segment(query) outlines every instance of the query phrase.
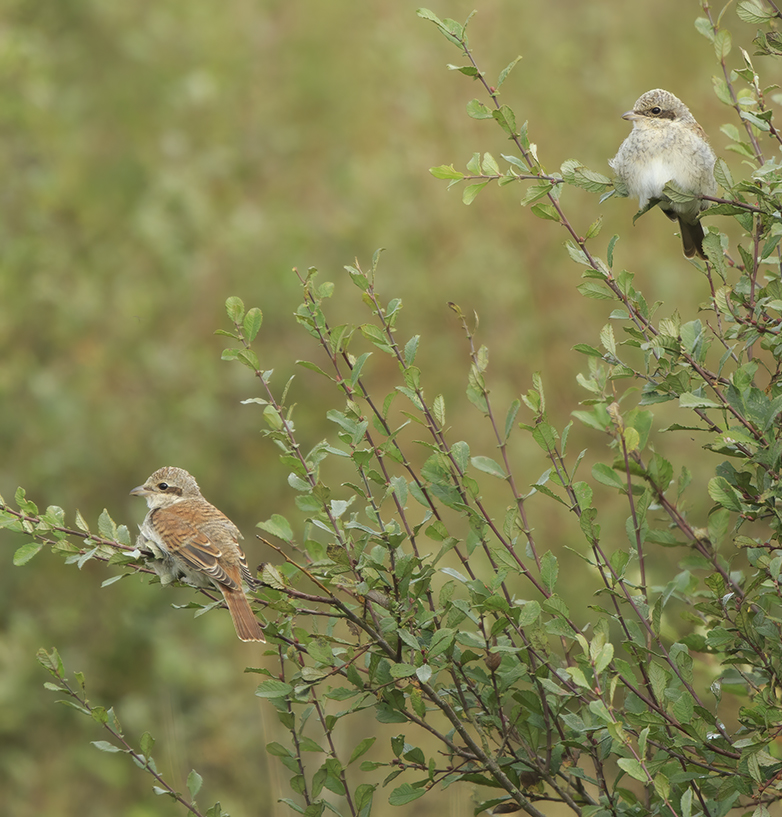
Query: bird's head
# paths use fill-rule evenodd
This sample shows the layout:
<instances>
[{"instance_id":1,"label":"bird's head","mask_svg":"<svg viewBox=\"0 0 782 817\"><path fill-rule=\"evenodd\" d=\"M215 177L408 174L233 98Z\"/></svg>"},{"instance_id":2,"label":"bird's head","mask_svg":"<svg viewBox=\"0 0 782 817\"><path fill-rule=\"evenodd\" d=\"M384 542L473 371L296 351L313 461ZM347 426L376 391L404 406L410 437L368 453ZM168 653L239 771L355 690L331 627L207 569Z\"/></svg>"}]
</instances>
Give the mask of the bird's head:
<instances>
[{"instance_id":1,"label":"bird's head","mask_svg":"<svg viewBox=\"0 0 782 817\"><path fill-rule=\"evenodd\" d=\"M176 467L169 466L158 469L142 484L131 490L130 495L142 497L146 500L150 509L169 506L184 499L202 496L199 487L195 479L186 470Z\"/></svg>"},{"instance_id":2,"label":"bird's head","mask_svg":"<svg viewBox=\"0 0 782 817\"><path fill-rule=\"evenodd\" d=\"M694 118L687 107L674 94L662 89L655 89L645 93L635 102L633 109L623 114L622 118L631 121L635 127L664 127L673 122L695 122Z\"/></svg>"}]
</instances>

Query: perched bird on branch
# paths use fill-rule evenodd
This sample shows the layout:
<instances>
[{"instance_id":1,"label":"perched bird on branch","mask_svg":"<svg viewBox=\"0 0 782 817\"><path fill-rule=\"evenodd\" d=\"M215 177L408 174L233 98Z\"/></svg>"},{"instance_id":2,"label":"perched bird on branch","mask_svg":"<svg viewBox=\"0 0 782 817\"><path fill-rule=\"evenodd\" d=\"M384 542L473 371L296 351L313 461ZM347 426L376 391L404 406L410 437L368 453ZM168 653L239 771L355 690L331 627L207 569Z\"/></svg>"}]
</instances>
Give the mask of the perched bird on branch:
<instances>
[{"instance_id":1,"label":"perched bird on branch","mask_svg":"<svg viewBox=\"0 0 782 817\"><path fill-rule=\"evenodd\" d=\"M250 606L242 584L253 585L255 581L248 568L245 556L238 543L242 535L232 521L203 497L196 481L187 471L176 467L164 467L154 472L144 483L130 491L131 495L143 497L147 502L149 510L140 528L138 547L153 553L152 565L164 585L179 579L196 587L214 587L221 592L232 618L238 637L244 641L266 642L263 631Z\"/></svg>"},{"instance_id":2,"label":"perched bird on branch","mask_svg":"<svg viewBox=\"0 0 782 817\"><path fill-rule=\"evenodd\" d=\"M684 202L673 202L662 190L671 181L684 192L695 196L714 195L717 187L713 172L716 159L705 133L684 103L671 93L660 88L644 93L622 117L633 123L633 129L609 163L631 196L639 198L639 209L643 210L651 203L659 202L660 207L670 220L678 220L685 256L690 258L696 255L704 259L703 243L704 233L698 214L709 205L697 197Z\"/></svg>"}]
</instances>

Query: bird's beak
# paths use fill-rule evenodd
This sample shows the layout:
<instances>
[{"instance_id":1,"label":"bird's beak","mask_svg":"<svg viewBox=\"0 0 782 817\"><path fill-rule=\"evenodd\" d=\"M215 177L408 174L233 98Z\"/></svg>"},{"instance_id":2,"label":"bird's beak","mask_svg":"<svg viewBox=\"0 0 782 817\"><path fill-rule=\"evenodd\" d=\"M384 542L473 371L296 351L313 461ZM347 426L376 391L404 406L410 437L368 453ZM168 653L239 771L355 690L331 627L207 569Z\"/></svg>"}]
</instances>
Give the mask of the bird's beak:
<instances>
[{"instance_id":1,"label":"bird's beak","mask_svg":"<svg viewBox=\"0 0 782 817\"><path fill-rule=\"evenodd\" d=\"M641 117L632 110L622 114L622 118L626 120L632 121L636 120Z\"/></svg>"},{"instance_id":2,"label":"bird's beak","mask_svg":"<svg viewBox=\"0 0 782 817\"><path fill-rule=\"evenodd\" d=\"M137 496L145 497L148 493L144 485L140 485L130 490L130 495Z\"/></svg>"}]
</instances>

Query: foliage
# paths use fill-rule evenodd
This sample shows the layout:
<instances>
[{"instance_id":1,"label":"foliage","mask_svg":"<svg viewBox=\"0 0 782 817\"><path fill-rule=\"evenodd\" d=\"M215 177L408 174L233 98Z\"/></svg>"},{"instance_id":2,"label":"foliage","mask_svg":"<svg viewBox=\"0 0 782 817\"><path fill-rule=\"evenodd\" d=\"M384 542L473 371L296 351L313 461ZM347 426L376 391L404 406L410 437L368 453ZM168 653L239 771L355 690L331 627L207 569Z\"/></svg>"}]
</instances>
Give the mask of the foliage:
<instances>
[{"instance_id":1,"label":"foliage","mask_svg":"<svg viewBox=\"0 0 782 817\"><path fill-rule=\"evenodd\" d=\"M168 796L185 807L190 812L198 817L203 814L197 809L195 798L201 788L202 778L194 769L189 773L187 783L190 799L186 799L169 785L158 772L154 759L151 754L155 741L147 731L140 738L138 750L134 750L125 737L117 715L113 710L91 705L86 697L85 680L82 673L75 673L75 685L68 681L64 674L64 667L60 657L56 650L49 651L39 650L38 659L42 666L46 668L56 680L45 684L46 689L64 694L68 696L60 702L90 717L97 723L102 726L111 737L112 741L93 741L93 745L101 751L109 753L127 753L136 765L151 774L157 783L153 788L156 794ZM218 802L204 813L204 817L223 817L224 813Z\"/></svg>"},{"instance_id":2,"label":"foliage","mask_svg":"<svg viewBox=\"0 0 782 817\"><path fill-rule=\"evenodd\" d=\"M298 361L341 393L345 406L326 415L335 428L331 438L305 447L287 394L254 346L263 324L262 311L233 296L226 302L232 344L222 357L246 366L258 380L265 435L279 450L300 515L294 522L277 513L259 525L279 559L262 568L263 590L257 594L280 658L277 672L263 668L256 695L269 701L291 740L266 747L292 772L290 807L300 813L370 814L381 776L394 806L412 802L438 784L471 783L482 795L476 808L541 815L550 800L589 817L625 814L721 815L753 807L760 817L782 797L779 684L782 661L780 435L782 348L779 341L782 174L779 160L764 157L764 133L776 150L782 142L752 57L742 49L743 69L728 70L731 36L705 5L696 28L712 42L724 76L714 84L718 98L734 109L739 124L723 128L751 170L737 182L721 159L716 170L725 197L715 198L707 216L734 219L746 234L734 254L712 223L704 244L709 261L694 264L709 292L697 318L648 303L631 272L614 268L615 235L598 257L599 218L581 236L568 218L563 192L574 187L605 196L615 192L612 180L571 159L553 174L545 170L528 128L498 96L516 60L490 86L469 49L465 26L419 10L458 49L464 64L453 68L482 85L488 100L469 103L469 116L496 122L516 149L503 171L490 153L474 154L464 173L448 165L432 169L433 176L465 185L463 199L468 205L489 183L526 185L521 204L567 231L566 252L583 270L579 292L588 298L615 303L597 344L578 344L589 368L580 381L588 395L574 418L606 436L608 452L585 477L583 453L569 450L571 423L560 429L551 423L541 375L521 398L498 410L491 395L487 349L477 342L477 328L452 304L469 348L468 400L491 429L495 446L487 452L449 434L446 399L427 395L417 360L420 336L400 337L401 300L382 301L376 286L379 253L367 272L353 264L346 270L371 318L360 324L334 324L328 315L335 284L318 282L314 268L299 277L304 297L295 317L324 355L320 362ZM20 488L14 509L0 498L0 524L27 536L14 561L24 565L47 545L80 567L93 558L118 565L129 573L147 570L124 528L103 512L94 535L79 514L72 528L59 507L40 512ZM560 513L576 517L584 542L574 548L584 564L580 593L592 595L591 620L581 623L572 612L577 600L560 591L561 542L539 542L533 517ZM673 401L688 418L665 429L672 434L696 434L719 460L707 485L696 482L688 466L656 451L655 411ZM90 705L80 679L70 685L55 652L39 658L56 679L55 689L112 733L113 747L156 776L149 735L131 750L112 711ZM366 758L376 738L355 740L346 758L334 740L365 710L399 730L379 760ZM759 53L778 57L775 11L749 0L736 9L741 18L766 27L754 40ZM549 463L536 478L515 459L511 445L523 434ZM607 528L600 513L601 485L626 504L625 529ZM387 358L398 372L395 388L377 397L372 372ZM200 777L194 772L188 801L157 776L158 788L195 812ZM687 499L706 492L713 505L706 519L691 519ZM505 490L504 509L487 499L492 480ZM305 758L314 751L326 757L314 770ZM688 625L680 636L676 616Z\"/></svg>"}]
</instances>

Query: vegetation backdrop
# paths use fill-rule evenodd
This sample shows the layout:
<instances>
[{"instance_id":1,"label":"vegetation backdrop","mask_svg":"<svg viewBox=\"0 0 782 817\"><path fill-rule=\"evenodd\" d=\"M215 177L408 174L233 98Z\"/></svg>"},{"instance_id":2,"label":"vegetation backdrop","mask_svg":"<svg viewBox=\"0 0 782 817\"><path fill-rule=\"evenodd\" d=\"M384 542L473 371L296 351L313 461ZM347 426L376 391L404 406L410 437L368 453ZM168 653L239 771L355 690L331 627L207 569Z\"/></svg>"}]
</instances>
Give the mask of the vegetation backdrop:
<instances>
[{"instance_id":1,"label":"vegetation backdrop","mask_svg":"<svg viewBox=\"0 0 782 817\"><path fill-rule=\"evenodd\" d=\"M472 426L474 411L463 397L468 367L465 337L447 301L479 314L481 341L491 348L494 395L503 404L530 388L532 372L544 372L552 421L561 428L584 395L575 379L585 360L570 350L577 343L591 343L605 320L603 305L577 295L578 273L562 249L561 227L522 216L515 186L485 191L469 208L428 171L443 162L462 166L475 150L505 151L501 132L463 114L474 91L445 68L455 55L410 3L229 0L202 3L5 0L0 11L0 339L0 494L9 499L20 484L40 506L76 507L91 521L104 509L133 530L146 510L127 493L161 465L179 465L196 475L205 494L242 528L251 565L276 557L252 536L256 522L293 508L293 495L273 445L259 435L259 413L239 402L255 393L246 371L220 361L225 297L236 294L264 309L264 366L284 383L296 359L313 356L309 339L291 317L301 298L292 267L318 266L322 279L341 281L356 256L367 267L376 247L386 247L377 286L384 296L403 298L403 325L422 334L418 363L433 393L446 395L455 432ZM197 619L170 604L187 602L189 590L164 590L135 578L101 589L112 569L90 562L79 573L44 551L25 568L11 568L18 537L0 529L4 568L0 576L0 798L13 815L175 815L177 804L152 796L148 779L122 759L93 749L94 725L53 704L35 651L56 644L68 666L93 679L89 696L114 704L129 734L157 725L158 762L181 788L194 765L230 813L284 814L285 781L263 748L279 727L252 695L258 679L239 670L259 658L232 637L230 620L217 612ZM461 20L478 7L470 31L493 77L519 53L524 57L502 90L552 168L573 157L602 172L629 128L619 117L645 89L664 87L682 97L705 128L718 155L735 164L718 129L725 115L712 91L713 48L693 31L699 3L664 0L653 3L450 0L435 12ZM688 270L667 220L651 215L632 228L633 204L574 191L570 210L585 226L602 214L605 234L622 233L615 253L639 271L648 300L673 300L694 312L703 282ZM340 402L317 378L298 371L291 392L307 444L328 435L323 405ZM456 816L473 813L471 804L456 787L397 810L402 816L440 809ZM709 471L695 442L675 439L677 449L691 445L691 469ZM575 448L603 444L599 434L577 427ZM542 522L542 536L566 541L570 532ZM755 29L733 19L733 33L750 41ZM347 286L336 314L356 309ZM576 569L563 582L579 583Z\"/></svg>"}]
</instances>

